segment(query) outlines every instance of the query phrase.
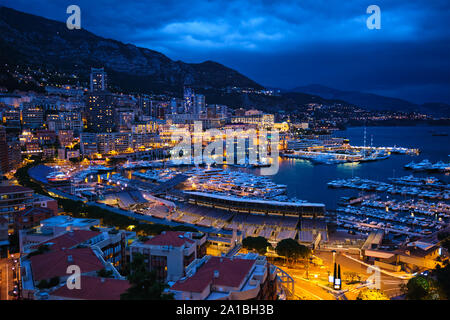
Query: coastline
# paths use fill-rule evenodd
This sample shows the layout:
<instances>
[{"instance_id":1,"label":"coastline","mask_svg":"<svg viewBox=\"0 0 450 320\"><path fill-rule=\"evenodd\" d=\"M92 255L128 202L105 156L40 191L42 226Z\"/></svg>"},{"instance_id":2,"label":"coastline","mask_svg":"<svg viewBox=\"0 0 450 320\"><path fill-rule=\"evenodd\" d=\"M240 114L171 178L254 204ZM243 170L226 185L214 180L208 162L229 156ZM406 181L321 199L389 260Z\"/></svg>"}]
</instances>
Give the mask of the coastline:
<instances>
[{"instance_id":1,"label":"coastline","mask_svg":"<svg viewBox=\"0 0 450 320\"><path fill-rule=\"evenodd\" d=\"M438 119L436 120L381 120L373 121L369 120L365 121L350 121L343 126L340 130L344 130L351 127L360 127L364 126L371 127L379 127L400 126L404 127L413 126L432 126L441 127L450 126L450 119Z\"/></svg>"}]
</instances>

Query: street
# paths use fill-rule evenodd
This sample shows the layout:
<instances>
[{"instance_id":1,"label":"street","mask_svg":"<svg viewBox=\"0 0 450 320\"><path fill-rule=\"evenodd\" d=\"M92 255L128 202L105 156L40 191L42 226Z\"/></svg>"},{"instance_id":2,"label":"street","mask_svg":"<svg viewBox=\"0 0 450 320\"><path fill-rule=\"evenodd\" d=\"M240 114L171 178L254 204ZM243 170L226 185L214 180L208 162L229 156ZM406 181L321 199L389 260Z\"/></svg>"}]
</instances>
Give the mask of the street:
<instances>
[{"instance_id":1,"label":"street","mask_svg":"<svg viewBox=\"0 0 450 320\"><path fill-rule=\"evenodd\" d=\"M12 295L15 285L15 281L16 281L15 277L17 270L16 271L17 266L15 266L14 259L9 259L5 258L0 260L0 300L12 300L16 298ZM13 269L14 266L14 271Z\"/></svg>"},{"instance_id":2,"label":"street","mask_svg":"<svg viewBox=\"0 0 450 320\"><path fill-rule=\"evenodd\" d=\"M323 260L323 266L310 264L308 267L301 263L292 266L280 265L278 266L291 275L295 282L295 295L297 299L306 300L331 300L342 299L355 300L361 290L368 287L367 281L372 283L371 286L379 287L388 297L392 298L401 294L401 284L407 282L407 280L401 279L395 275L390 275L380 272L376 274L374 269L352 259L358 260L357 256L345 255L341 253L336 253L336 262L341 265L342 290L347 291L343 294L338 294L326 288L329 275L333 275L333 257L331 252L327 251L316 251L315 256ZM353 272L358 281L349 284L346 275L349 272Z\"/></svg>"},{"instance_id":3,"label":"street","mask_svg":"<svg viewBox=\"0 0 450 320\"><path fill-rule=\"evenodd\" d=\"M345 279L344 272L356 272L360 277L361 281L365 281L369 278L374 279L375 275L374 270L362 264L344 256L342 253L336 253L336 262L341 265L341 276ZM400 279L383 273L379 273L379 282L380 288L384 293L390 297L396 296L400 294L400 287L402 283L406 283L407 280ZM332 274L332 252L322 251L314 253L324 261L324 265L329 267L328 271ZM352 290L346 294L348 299L355 299L360 290ZM345 281L344 283L343 289L345 289ZM357 259L357 256L352 256Z\"/></svg>"}]
</instances>

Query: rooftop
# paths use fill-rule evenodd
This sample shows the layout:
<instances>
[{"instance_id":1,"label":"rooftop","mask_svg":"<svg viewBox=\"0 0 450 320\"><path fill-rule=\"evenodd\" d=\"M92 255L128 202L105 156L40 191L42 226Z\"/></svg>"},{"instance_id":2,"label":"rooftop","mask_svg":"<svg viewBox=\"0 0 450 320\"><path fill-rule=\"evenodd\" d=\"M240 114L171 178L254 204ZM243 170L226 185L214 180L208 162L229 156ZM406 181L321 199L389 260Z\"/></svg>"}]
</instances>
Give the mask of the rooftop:
<instances>
[{"instance_id":1,"label":"rooftop","mask_svg":"<svg viewBox=\"0 0 450 320\"><path fill-rule=\"evenodd\" d=\"M240 287L243 282L252 269L256 262L256 260L249 259L231 258L215 257L213 256L203 265L199 268L193 276L186 279L177 281L170 289L174 291L194 292L198 293L203 292L207 286L211 284L216 286L235 287L233 288ZM217 277L214 276L216 272Z\"/></svg>"},{"instance_id":2,"label":"rooftop","mask_svg":"<svg viewBox=\"0 0 450 320\"><path fill-rule=\"evenodd\" d=\"M166 231L146 241L145 244L149 245L162 246L167 246L180 247L187 243L187 244L191 244L195 242L195 241L186 236L185 232Z\"/></svg>"},{"instance_id":3,"label":"rooftop","mask_svg":"<svg viewBox=\"0 0 450 320\"><path fill-rule=\"evenodd\" d=\"M421 241L414 241L416 242L411 242L406 245L409 247L415 247L425 251L429 251L428 250L435 247L435 244L423 242Z\"/></svg>"},{"instance_id":4,"label":"rooftop","mask_svg":"<svg viewBox=\"0 0 450 320\"><path fill-rule=\"evenodd\" d=\"M304 202L300 203L294 202L285 202L269 200L265 200L251 199L243 198L232 196L221 195L202 192L184 191L187 194L207 197L230 201L250 203L255 203L264 205L283 206L306 207L304 206L325 207L325 205L320 203L310 203Z\"/></svg>"},{"instance_id":5,"label":"rooftop","mask_svg":"<svg viewBox=\"0 0 450 320\"><path fill-rule=\"evenodd\" d=\"M74 231L69 231L65 233L54 238L48 240L33 247L36 248L42 245L49 245L51 250L56 250L69 249L74 247L97 236L101 234L100 232L88 230L72 230Z\"/></svg>"},{"instance_id":6,"label":"rooftop","mask_svg":"<svg viewBox=\"0 0 450 320\"><path fill-rule=\"evenodd\" d=\"M65 285L52 292L51 295L68 299L97 300L120 300L120 295L126 291L131 286L127 280L123 280L108 278L103 278L88 276L81 276L80 279L81 285L81 289L77 290L70 289Z\"/></svg>"},{"instance_id":7,"label":"rooftop","mask_svg":"<svg viewBox=\"0 0 450 320\"><path fill-rule=\"evenodd\" d=\"M82 274L85 273L100 270L104 268L103 264L95 254L91 248L78 248L80 249L61 250L51 251L47 253L34 256L30 258L32 272L34 281L39 281L45 279L50 279L57 276L60 277L67 276L67 270L68 266L73 265L79 266Z\"/></svg>"},{"instance_id":8,"label":"rooftop","mask_svg":"<svg viewBox=\"0 0 450 320\"><path fill-rule=\"evenodd\" d=\"M30 216L43 213L51 214L52 212L53 211L49 209L44 207L34 207L26 209L17 212L16 216L22 216L20 217Z\"/></svg>"},{"instance_id":9,"label":"rooftop","mask_svg":"<svg viewBox=\"0 0 450 320\"><path fill-rule=\"evenodd\" d=\"M94 224L98 224L98 220L94 219L76 218L75 218L68 216L62 215L58 215L60 216L55 216L41 221L41 225L45 227L51 227L55 226L60 227L66 227L71 226L84 227L89 226Z\"/></svg>"}]
</instances>

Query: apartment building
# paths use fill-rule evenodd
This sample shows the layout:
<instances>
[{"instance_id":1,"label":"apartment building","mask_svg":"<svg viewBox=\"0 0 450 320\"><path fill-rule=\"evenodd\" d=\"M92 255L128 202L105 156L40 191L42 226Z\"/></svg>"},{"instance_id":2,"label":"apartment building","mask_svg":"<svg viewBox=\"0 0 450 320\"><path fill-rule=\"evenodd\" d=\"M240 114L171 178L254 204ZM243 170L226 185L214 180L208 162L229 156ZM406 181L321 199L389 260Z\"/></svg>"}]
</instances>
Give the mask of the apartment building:
<instances>
[{"instance_id":1,"label":"apartment building","mask_svg":"<svg viewBox=\"0 0 450 320\"><path fill-rule=\"evenodd\" d=\"M187 275L181 278L167 290L174 295L175 299L180 300L274 300L277 296L277 278L275 268L268 263L266 257L251 253L240 255L231 258L211 256L206 256L193 262L187 271Z\"/></svg>"},{"instance_id":2,"label":"apartment building","mask_svg":"<svg viewBox=\"0 0 450 320\"><path fill-rule=\"evenodd\" d=\"M196 259L203 257L206 252L206 235L202 233L188 232L172 232L166 231L158 235L151 238L146 241L133 243L130 247L130 256L132 261L134 254L139 253L143 254L146 258L146 263L148 263L149 270L155 271L158 277L161 281L172 282L177 280L185 276L187 267Z\"/></svg>"},{"instance_id":3,"label":"apartment building","mask_svg":"<svg viewBox=\"0 0 450 320\"><path fill-rule=\"evenodd\" d=\"M33 194L34 194L33 190L25 187L13 185L14 186L0 186L0 216L2 216L8 220L11 225L13 222L13 215L21 210L28 208L33 206L34 199Z\"/></svg>"}]
</instances>

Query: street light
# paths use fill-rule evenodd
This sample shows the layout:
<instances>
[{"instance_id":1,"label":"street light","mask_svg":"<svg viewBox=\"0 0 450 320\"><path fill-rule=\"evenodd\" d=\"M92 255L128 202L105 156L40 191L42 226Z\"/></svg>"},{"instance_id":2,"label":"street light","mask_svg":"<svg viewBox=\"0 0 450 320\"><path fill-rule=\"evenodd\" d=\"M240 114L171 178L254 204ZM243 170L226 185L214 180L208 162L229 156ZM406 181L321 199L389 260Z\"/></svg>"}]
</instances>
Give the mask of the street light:
<instances>
[{"instance_id":1,"label":"street light","mask_svg":"<svg viewBox=\"0 0 450 320\"><path fill-rule=\"evenodd\" d=\"M330 269L328 272L328 279L329 283L335 284L334 283L334 273L333 271L333 276L332 274L331 276L332 272ZM336 250L332 250L332 262L331 267L332 269L334 265L335 267L336 255Z\"/></svg>"}]
</instances>

